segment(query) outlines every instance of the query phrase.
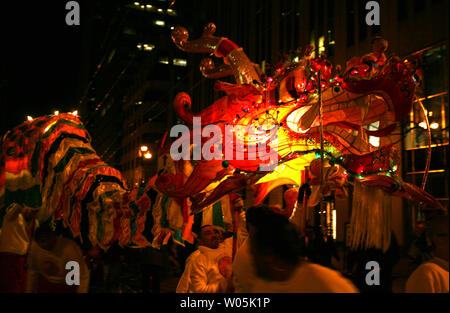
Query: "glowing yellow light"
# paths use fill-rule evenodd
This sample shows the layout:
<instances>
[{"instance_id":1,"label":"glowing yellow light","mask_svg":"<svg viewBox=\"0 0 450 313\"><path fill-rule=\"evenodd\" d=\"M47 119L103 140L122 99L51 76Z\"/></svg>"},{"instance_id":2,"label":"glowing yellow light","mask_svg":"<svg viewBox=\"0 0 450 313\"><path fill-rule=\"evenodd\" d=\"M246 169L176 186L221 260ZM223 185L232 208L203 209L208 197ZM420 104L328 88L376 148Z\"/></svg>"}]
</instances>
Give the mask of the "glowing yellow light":
<instances>
[{"instance_id":1,"label":"glowing yellow light","mask_svg":"<svg viewBox=\"0 0 450 313\"><path fill-rule=\"evenodd\" d=\"M323 36L322 35L319 39L319 54L324 53L325 51L325 47L324 43L325 41L325 37Z\"/></svg>"},{"instance_id":2,"label":"glowing yellow light","mask_svg":"<svg viewBox=\"0 0 450 313\"><path fill-rule=\"evenodd\" d=\"M55 120L54 122L53 122L46 127L44 131L45 134L56 122Z\"/></svg>"},{"instance_id":3,"label":"glowing yellow light","mask_svg":"<svg viewBox=\"0 0 450 313\"><path fill-rule=\"evenodd\" d=\"M146 146L144 145L140 147L140 150L144 152L148 151L148 146Z\"/></svg>"},{"instance_id":4,"label":"glowing yellow light","mask_svg":"<svg viewBox=\"0 0 450 313\"><path fill-rule=\"evenodd\" d=\"M70 114L77 116L78 115L78 111L76 110L74 111Z\"/></svg>"},{"instance_id":5,"label":"glowing yellow light","mask_svg":"<svg viewBox=\"0 0 450 313\"><path fill-rule=\"evenodd\" d=\"M144 153L144 157L147 159L148 159L152 158L152 154L148 152L145 154Z\"/></svg>"},{"instance_id":6,"label":"glowing yellow light","mask_svg":"<svg viewBox=\"0 0 450 313\"><path fill-rule=\"evenodd\" d=\"M55 112L54 110L54 115L57 116L59 115L59 111L57 109Z\"/></svg>"},{"instance_id":7,"label":"glowing yellow light","mask_svg":"<svg viewBox=\"0 0 450 313\"><path fill-rule=\"evenodd\" d=\"M164 11L160 8L156 10L159 12L163 12Z\"/></svg>"},{"instance_id":8,"label":"glowing yellow light","mask_svg":"<svg viewBox=\"0 0 450 313\"><path fill-rule=\"evenodd\" d=\"M136 6L139 6L141 4L138 2L134 2L135 7Z\"/></svg>"},{"instance_id":9,"label":"glowing yellow light","mask_svg":"<svg viewBox=\"0 0 450 313\"><path fill-rule=\"evenodd\" d=\"M173 64L177 66L185 66L187 65L187 61L184 59L179 59L175 58L174 60L173 58Z\"/></svg>"},{"instance_id":10,"label":"glowing yellow light","mask_svg":"<svg viewBox=\"0 0 450 313\"><path fill-rule=\"evenodd\" d=\"M336 239L336 210L334 210L336 209L332 210L332 228L333 228L332 232L332 236L335 241Z\"/></svg>"},{"instance_id":11,"label":"glowing yellow light","mask_svg":"<svg viewBox=\"0 0 450 313\"><path fill-rule=\"evenodd\" d=\"M155 47L154 45L150 44L144 44L143 46L144 50L149 51L153 50ZM139 45L138 48L140 48Z\"/></svg>"},{"instance_id":12,"label":"glowing yellow light","mask_svg":"<svg viewBox=\"0 0 450 313\"><path fill-rule=\"evenodd\" d=\"M380 145L380 139L379 137L369 136L369 142L372 146L377 147L381 146Z\"/></svg>"},{"instance_id":13,"label":"glowing yellow light","mask_svg":"<svg viewBox=\"0 0 450 313\"><path fill-rule=\"evenodd\" d=\"M437 122L433 122L430 126L431 129L438 129L439 128L439 124Z\"/></svg>"},{"instance_id":14,"label":"glowing yellow light","mask_svg":"<svg viewBox=\"0 0 450 313\"><path fill-rule=\"evenodd\" d=\"M304 106L290 113L286 120L287 126L293 131L299 133L305 133L310 129L302 130L299 126L299 122L301 118L310 108L310 106Z\"/></svg>"},{"instance_id":15,"label":"glowing yellow light","mask_svg":"<svg viewBox=\"0 0 450 313\"><path fill-rule=\"evenodd\" d=\"M424 129L427 129L427 125L426 122L421 122L420 124L419 122L419 126Z\"/></svg>"},{"instance_id":16,"label":"glowing yellow light","mask_svg":"<svg viewBox=\"0 0 450 313\"><path fill-rule=\"evenodd\" d=\"M160 20L156 20L154 23L159 26L165 26L165 22Z\"/></svg>"},{"instance_id":17,"label":"glowing yellow light","mask_svg":"<svg viewBox=\"0 0 450 313\"><path fill-rule=\"evenodd\" d=\"M152 5L147 4L146 7L148 8L152 8Z\"/></svg>"},{"instance_id":18,"label":"glowing yellow light","mask_svg":"<svg viewBox=\"0 0 450 313\"><path fill-rule=\"evenodd\" d=\"M31 116L27 116L27 120L30 121L34 120L33 119Z\"/></svg>"}]
</instances>

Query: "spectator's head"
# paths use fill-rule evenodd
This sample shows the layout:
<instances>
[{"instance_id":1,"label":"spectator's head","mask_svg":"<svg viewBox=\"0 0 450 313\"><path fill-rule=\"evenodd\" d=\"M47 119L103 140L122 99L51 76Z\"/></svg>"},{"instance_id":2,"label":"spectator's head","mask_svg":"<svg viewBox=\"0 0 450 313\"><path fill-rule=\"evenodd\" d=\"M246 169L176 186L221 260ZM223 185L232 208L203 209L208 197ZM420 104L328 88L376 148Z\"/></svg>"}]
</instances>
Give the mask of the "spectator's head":
<instances>
[{"instance_id":1,"label":"spectator's head","mask_svg":"<svg viewBox=\"0 0 450 313\"><path fill-rule=\"evenodd\" d=\"M285 216L275 213L268 207L263 206L258 207L252 207L247 210L247 225L249 230L250 240L250 249L258 276L267 279L277 281L282 281L288 279L296 268L300 261L301 245L298 233L295 227Z\"/></svg>"},{"instance_id":2,"label":"spectator's head","mask_svg":"<svg viewBox=\"0 0 450 313\"><path fill-rule=\"evenodd\" d=\"M53 249L56 243L57 237L57 235L53 230L48 224L43 224L35 231L34 240L42 249L49 250L49 251Z\"/></svg>"},{"instance_id":3,"label":"spectator's head","mask_svg":"<svg viewBox=\"0 0 450 313\"><path fill-rule=\"evenodd\" d=\"M21 213L24 218L27 222L31 221L34 214L32 208L25 205L24 205L22 210Z\"/></svg>"},{"instance_id":4,"label":"spectator's head","mask_svg":"<svg viewBox=\"0 0 450 313\"><path fill-rule=\"evenodd\" d=\"M197 240L199 245L205 246L212 249L216 249L218 248L221 241L221 233L216 227L209 225L205 225L199 229L198 234Z\"/></svg>"},{"instance_id":5,"label":"spectator's head","mask_svg":"<svg viewBox=\"0 0 450 313\"><path fill-rule=\"evenodd\" d=\"M434 246L434 256L444 259L448 261L449 259L449 215L440 216L436 216L432 218L429 222L429 228L428 230L432 241Z\"/></svg>"}]
</instances>

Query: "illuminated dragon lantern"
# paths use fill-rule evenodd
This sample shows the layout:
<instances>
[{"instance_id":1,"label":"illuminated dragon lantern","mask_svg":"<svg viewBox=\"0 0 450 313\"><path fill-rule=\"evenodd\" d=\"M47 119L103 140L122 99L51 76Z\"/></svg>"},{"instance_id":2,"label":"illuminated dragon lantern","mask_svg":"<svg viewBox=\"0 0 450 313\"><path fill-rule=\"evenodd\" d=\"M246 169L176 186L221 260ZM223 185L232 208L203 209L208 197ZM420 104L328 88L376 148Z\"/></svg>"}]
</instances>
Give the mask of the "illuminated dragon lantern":
<instances>
[{"instance_id":1,"label":"illuminated dragon lantern","mask_svg":"<svg viewBox=\"0 0 450 313\"><path fill-rule=\"evenodd\" d=\"M180 50L192 53L208 53L224 59L224 64L216 65L209 57L200 62L200 69L205 77L215 79L233 75L237 83L215 82L215 92L223 91L225 95L199 113L190 113L191 99L187 93L179 93L174 100L175 110L182 121L190 127L190 138L195 137L195 123L203 129L202 145L213 137L205 131L210 124L219 127L223 136L216 143L222 149L218 152L209 146L218 158L210 160L204 159L171 161L172 168L161 167L156 182L157 189L166 197L173 198L178 203L177 208L182 210L185 224L192 225L188 212L196 213L202 212L224 196L252 185L253 191L253 204L259 204L271 190L280 185L301 185L308 181L313 184L321 185L321 163L317 160L322 150L326 159L325 184L328 193L331 189L338 195L346 196L347 177L351 175L356 182L436 208L442 209L441 204L430 195L421 189L402 181L396 174L396 153L389 141L390 135L410 111L414 95L414 83L411 69L395 57L386 59L384 52L387 48L387 42L381 39L375 42L373 52L361 58L352 58L341 73L333 73L332 65L323 57L310 57L311 48L307 48L301 57L294 61L276 66L270 76L262 74L258 66L250 61L242 49L229 39L215 36L215 25L211 23L204 28L202 36L195 40L189 40L188 30L177 26L172 33L172 40ZM264 157L250 157L250 151L255 151L263 141L270 148ZM323 108L323 151L320 146L319 89ZM388 143L380 147L373 146L368 140L369 136L381 138ZM160 155L168 159L169 147L161 150ZM368 126L378 123L378 128L374 130ZM288 216L292 211L292 206L284 212ZM240 152L244 159L235 158ZM231 126L235 127L231 132L226 129ZM193 202L189 209L186 202Z\"/></svg>"},{"instance_id":2,"label":"illuminated dragon lantern","mask_svg":"<svg viewBox=\"0 0 450 313\"><path fill-rule=\"evenodd\" d=\"M78 238L84 244L89 242L93 246L99 246L106 250L114 243L124 246L145 247L151 244L142 234L144 229L146 214L150 207L150 200L146 193L152 185L152 180L136 189L128 189L125 181L120 172L102 161L91 145L91 138L78 117L70 112L36 118L25 122L6 133L1 142L0 151L0 222L8 206L16 202L35 211L40 223L50 223L58 229L68 228L74 238Z\"/></svg>"}]
</instances>

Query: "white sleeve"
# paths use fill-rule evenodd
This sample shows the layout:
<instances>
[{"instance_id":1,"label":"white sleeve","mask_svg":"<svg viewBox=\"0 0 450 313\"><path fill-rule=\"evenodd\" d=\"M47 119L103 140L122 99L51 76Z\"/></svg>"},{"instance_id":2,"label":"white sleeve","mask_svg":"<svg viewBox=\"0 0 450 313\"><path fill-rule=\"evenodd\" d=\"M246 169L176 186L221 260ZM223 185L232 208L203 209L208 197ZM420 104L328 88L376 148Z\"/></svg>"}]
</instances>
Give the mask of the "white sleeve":
<instances>
[{"instance_id":1,"label":"white sleeve","mask_svg":"<svg viewBox=\"0 0 450 313\"><path fill-rule=\"evenodd\" d=\"M237 248L239 248L245 241L248 237L249 234L248 233L246 223L246 218L245 211L242 210L239 215L237 225Z\"/></svg>"},{"instance_id":2,"label":"white sleeve","mask_svg":"<svg viewBox=\"0 0 450 313\"><path fill-rule=\"evenodd\" d=\"M190 290L195 293L211 293L224 292L226 288L226 280L222 279L214 282L208 282L208 276L207 278L208 269L205 263L206 263L201 256L200 256L192 260L192 265L190 271L190 278L191 284Z\"/></svg>"},{"instance_id":3,"label":"white sleeve","mask_svg":"<svg viewBox=\"0 0 450 313\"><path fill-rule=\"evenodd\" d=\"M17 203L13 203L6 209L6 213L4 219L9 221L13 221L18 218L18 214L22 212L23 206Z\"/></svg>"},{"instance_id":4,"label":"white sleeve","mask_svg":"<svg viewBox=\"0 0 450 313\"><path fill-rule=\"evenodd\" d=\"M190 283L191 267L192 267L191 262L191 257L189 257L186 262L185 269L177 285L176 292L177 293L187 293L189 288Z\"/></svg>"}]
</instances>

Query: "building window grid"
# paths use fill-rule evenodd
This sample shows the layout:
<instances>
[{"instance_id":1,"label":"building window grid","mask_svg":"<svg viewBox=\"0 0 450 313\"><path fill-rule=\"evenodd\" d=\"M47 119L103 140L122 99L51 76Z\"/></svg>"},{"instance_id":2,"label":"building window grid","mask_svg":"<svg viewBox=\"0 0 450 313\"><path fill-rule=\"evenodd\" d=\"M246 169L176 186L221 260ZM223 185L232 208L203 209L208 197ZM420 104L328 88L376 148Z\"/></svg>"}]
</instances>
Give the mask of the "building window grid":
<instances>
[{"instance_id":1,"label":"building window grid","mask_svg":"<svg viewBox=\"0 0 450 313\"><path fill-rule=\"evenodd\" d=\"M437 192L436 187L441 187L436 197L448 205L449 198L448 189L448 167L447 160L449 140L449 132L447 123L448 119L448 90L438 92L435 91L428 95L421 95L421 97L415 100L409 115L409 125L410 130L405 137L405 155L404 160L406 179L416 185L420 185L425 171L425 167L426 149L428 149L426 130L419 128L424 126L420 125L420 121L424 119L423 113L418 103L422 100L428 116L433 111L430 104L425 102L431 100L435 104L440 102L440 120L440 134L437 138L432 136L432 157L431 161L433 165L433 155L435 163L430 169L426 190L434 194ZM446 51L444 46L438 47L434 46L421 51L421 53L438 49L444 60L446 57ZM442 162L436 165L436 153L440 153L439 157ZM445 82L449 79L444 77L442 88L447 89ZM434 182L441 182L439 186ZM422 134L419 139L419 134Z\"/></svg>"}]
</instances>

